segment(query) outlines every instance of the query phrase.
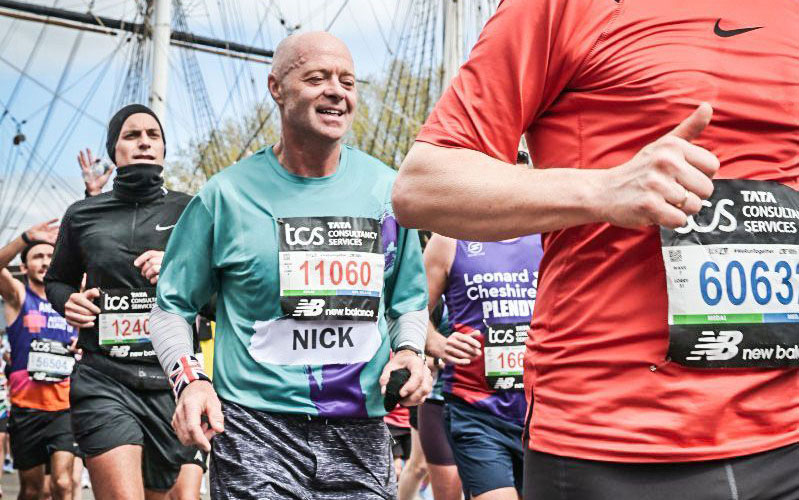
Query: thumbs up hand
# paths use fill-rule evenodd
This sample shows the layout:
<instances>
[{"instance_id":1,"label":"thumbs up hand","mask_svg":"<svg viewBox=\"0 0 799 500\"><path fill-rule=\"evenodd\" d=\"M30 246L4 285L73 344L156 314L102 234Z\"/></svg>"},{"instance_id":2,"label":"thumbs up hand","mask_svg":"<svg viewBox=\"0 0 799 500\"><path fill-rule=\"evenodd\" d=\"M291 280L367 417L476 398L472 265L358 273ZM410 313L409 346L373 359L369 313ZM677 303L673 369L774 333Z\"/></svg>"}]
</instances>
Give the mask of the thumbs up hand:
<instances>
[{"instance_id":1,"label":"thumbs up hand","mask_svg":"<svg viewBox=\"0 0 799 500\"><path fill-rule=\"evenodd\" d=\"M600 212L602 219L614 225L632 228L655 224L671 228L682 227L686 222L688 216L697 213L701 208L701 200L709 197L713 191L712 179L719 167L719 160L709 151L690 143L697 138L710 122L713 111L709 103L702 103L694 112L667 134L644 147L629 161L615 168L607 170L602 191L606 199Z\"/></svg>"}]
</instances>

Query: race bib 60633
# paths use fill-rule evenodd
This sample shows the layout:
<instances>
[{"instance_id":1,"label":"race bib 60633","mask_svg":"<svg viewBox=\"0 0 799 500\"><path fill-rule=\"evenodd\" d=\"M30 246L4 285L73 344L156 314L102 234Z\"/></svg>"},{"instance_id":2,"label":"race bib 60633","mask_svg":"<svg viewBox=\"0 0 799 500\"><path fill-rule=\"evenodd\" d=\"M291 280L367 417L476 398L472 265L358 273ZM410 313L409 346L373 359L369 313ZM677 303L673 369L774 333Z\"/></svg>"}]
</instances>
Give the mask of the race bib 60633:
<instances>
[{"instance_id":1,"label":"race bib 60633","mask_svg":"<svg viewBox=\"0 0 799 500\"><path fill-rule=\"evenodd\" d=\"M734 367L778 367L799 366L799 193L779 183L747 180L717 180L712 198L704 202L702 211L689 219L686 226L673 230L661 229L662 250L666 273L668 297L669 357L682 365L711 368Z\"/></svg>"},{"instance_id":2,"label":"race bib 60633","mask_svg":"<svg viewBox=\"0 0 799 500\"><path fill-rule=\"evenodd\" d=\"M382 248L380 225L377 219L358 217L295 217L279 219L279 265L281 306L284 314L296 320L334 320L377 321L381 294L383 289L384 259Z\"/></svg>"}]
</instances>

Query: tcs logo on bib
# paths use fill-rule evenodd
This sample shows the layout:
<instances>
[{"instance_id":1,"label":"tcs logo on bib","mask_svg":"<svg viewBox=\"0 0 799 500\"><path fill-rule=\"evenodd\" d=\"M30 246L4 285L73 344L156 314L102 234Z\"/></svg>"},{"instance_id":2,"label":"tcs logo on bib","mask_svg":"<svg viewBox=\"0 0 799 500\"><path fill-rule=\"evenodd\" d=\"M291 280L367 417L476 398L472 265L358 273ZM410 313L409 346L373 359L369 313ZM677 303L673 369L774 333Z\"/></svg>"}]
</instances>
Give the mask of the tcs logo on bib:
<instances>
[{"instance_id":1,"label":"tcs logo on bib","mask_svg":"<svg viewBox=\"0 0 799 500\"><path fill-rule=\"evenodd\" d=\"M119 309L127 310L129 307L129 301L127 296L117 297L119 296L112 296L106 295L104 299L104 309L107 311L121 310Z\"/></svg>"},{"instance_id":2,"label":"tcs logo on bib","mask_svg":"<svg viewBox=\"0 0 799 500\"><path fill-rule=\"evenodd\" d=\"M324 243L323 228L321 227L316 227L312 229L307 227L293 227L287 223L285 225L285 237L287 245L320 245Z\"/></svg>"},{"instance_id":3,"label":"tcs logo on bib","mask_svg":"<svg viewBox=\"0 0 799 500\"><path fill-rule=\"evenodd\" d=\"M706 226L701 226L694 221L694 216L689 216L686 225L680 228L673 230L680 234L686 234L693 231L700 233L709 233L717 230L725 232L732 232L736 230L737 226L737 221L733 215L726 208L734 205L733 201L729 199L722 199L716 204L712 221ZM703 199L702 206L706 208L712 208L711 202ZM726 220L723 223L722 218Z\"/></svg>"}]
</instances>

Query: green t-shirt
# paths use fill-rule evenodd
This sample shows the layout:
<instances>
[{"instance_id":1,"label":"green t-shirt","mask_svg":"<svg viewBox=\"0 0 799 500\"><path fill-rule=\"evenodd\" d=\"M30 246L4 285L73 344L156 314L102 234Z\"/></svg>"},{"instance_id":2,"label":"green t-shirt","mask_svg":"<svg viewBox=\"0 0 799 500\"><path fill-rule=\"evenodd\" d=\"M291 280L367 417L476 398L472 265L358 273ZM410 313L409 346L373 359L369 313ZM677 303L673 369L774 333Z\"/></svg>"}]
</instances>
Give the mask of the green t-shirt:
<instances>
[{"instance_id":1,"label":"green t-shirt","mask_svg":"<svg viewBox=\"0 0 799 500\"><path fill-rule=\"evenodd\" d=\"M384 414L378 380L389 357L390 346L385 315L393 317L427 308L426 282L417 232L398 227L389 202L396 173L376 159L345 145L335 174L320 179L292 175L279 164L270 146L213 176L186 208L169 240L158 283L158 304L162 310L180 315L190 322L215 291L218 295L213 384L220 397L256 410L336 417L378 417Z\"/></svg>"}]
</instances>

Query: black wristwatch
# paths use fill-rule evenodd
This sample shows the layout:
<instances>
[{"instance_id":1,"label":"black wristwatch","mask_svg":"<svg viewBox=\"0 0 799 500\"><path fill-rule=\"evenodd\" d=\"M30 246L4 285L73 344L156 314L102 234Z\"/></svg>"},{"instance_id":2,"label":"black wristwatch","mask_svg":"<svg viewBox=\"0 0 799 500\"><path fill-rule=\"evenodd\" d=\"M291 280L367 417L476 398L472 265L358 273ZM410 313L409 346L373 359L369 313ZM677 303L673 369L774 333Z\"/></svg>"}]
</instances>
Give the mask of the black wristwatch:
<instances>
[{"instance_id":1,"label":"black wristwatch","mask_svg":"<svg viewBox=\"0 0 799 500\"><path fill-rule=\"evenodd\" d=\"M395 354L403 350L407 350L412 352L422 359L423 363L426 362L426 357L424 352L417 348L408 344L406 344L399 347L395 350Z\"/></svg>"}]
</instances>

